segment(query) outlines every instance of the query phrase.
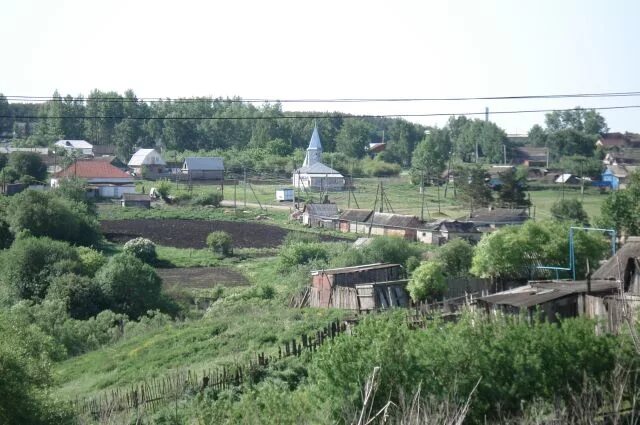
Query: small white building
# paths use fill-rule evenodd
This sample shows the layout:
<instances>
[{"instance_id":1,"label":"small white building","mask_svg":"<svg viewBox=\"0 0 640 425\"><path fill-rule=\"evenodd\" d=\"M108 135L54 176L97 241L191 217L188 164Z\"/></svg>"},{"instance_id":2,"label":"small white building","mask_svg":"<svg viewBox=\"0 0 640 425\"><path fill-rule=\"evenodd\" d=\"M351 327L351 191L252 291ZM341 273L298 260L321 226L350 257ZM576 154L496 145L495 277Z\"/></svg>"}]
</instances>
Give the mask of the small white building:
<instances>
[{"instance_id":1,"label":"small white building","mask_svg":"<svg viewBox=\"0 0 640 425\"><path fill-rule=\"evenodd\" d=\"M295 194L294 193L294 189L288 188L281 188L276 190L276 200L279 201L294 201Z\"/></svg>"},{"instance_id":2,"label":"small white building","mask_svg":"<svg viewBox=\"0 0 640 425\"><path fill-rule=\"evenodd\" d=\"M322 148L317 128L315 125L309 145L307 150L303 166L293 172L292 180L294 187L305 190L318 191L329 191L342 190L345 185L345 181L344 176L337 171L325 165L321 162L322 154Z\"/></svg>"},{"instance_id":3,"label":"small white building","mask_svg":"<svg viewBox=\"0 0 640 425\"><path fill-rule=\"evenodd\" d=\"M134 153L127 165L131 168L134 173L141 176L143 167L144 167L151 173L158 174L163 172L166 165L166 163L160 154L155 149L140 149Z\"/></svg>"},{"instance_id":4,"label":"small white building","mask_svg":"<svg viewBox=\"0 0 640 425\"><path fill-rule=\"evenodd\" d=\"M57 148L61 148L71 152L71 151L75 151L83 155L93 156L93 145L84 140L60 140L54 143Z\"/></svg>"},{"instance_id":5,"label":"small white building","mask_svg":"<svg viewBox=\"0 0 640 425\"><path fill-rule=\"evenodd\" d=\"M135 193L135 186L133 177L127 173L112 165L108 161L92 160L78 160L65 169L54 175L51 179L51 187L54 188L58 187L61 180L67 178L78 178L86 181L88 188L93 190L98 196L108 198L120 198L126 193Z\"/></svg>"}]
</instances>

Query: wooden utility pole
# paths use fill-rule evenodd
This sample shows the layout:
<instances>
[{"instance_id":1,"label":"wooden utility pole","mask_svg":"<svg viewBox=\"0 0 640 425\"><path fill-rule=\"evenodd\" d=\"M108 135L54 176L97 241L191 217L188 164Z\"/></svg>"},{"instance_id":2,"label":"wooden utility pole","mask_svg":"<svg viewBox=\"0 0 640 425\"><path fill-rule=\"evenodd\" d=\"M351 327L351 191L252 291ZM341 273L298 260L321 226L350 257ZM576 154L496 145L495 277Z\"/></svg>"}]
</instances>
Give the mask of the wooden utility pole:
<instances>
[{"instance_id":1,"label":"wooden utility pole","mask_svg":"<svg viewBox=\"0 0 640 425\"><path fill-rule=\"evenodd\" d=\"M422 169L421 174L421 184L420 188L421 196L421 220L423 223L424 219L424 203L425 199L424 188L424 172Z\"/></svg>"},{"instance_id":2,"label":"wooden utility pole","mask_svg":"<svg viewBox=\"0 0 640 425\"><path fill-rule=\"evenodd\" d=\"M247 190L246 192L247 186L247 178L246 167L243 167L244 182L243 186L244 186L244 205L245 209L247 205Z\"/></svg>"}]
</instances>

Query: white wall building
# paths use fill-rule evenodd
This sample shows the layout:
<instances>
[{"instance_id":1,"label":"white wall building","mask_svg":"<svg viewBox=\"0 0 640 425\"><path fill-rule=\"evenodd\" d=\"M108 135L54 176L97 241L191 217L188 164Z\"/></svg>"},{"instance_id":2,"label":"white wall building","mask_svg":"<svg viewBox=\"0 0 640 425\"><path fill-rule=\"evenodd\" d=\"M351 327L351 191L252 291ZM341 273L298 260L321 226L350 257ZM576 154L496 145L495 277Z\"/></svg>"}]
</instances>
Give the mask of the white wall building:
<instances>
[{"instance_id":1,"label":"white wall building","mask_svg":"<svg viewBox=\"0 0 640 425\"><path fill-rule=\"evenodd\" d=\"M93 155L93 145L84 140L60 140L54 143L57 148L61 148L70 151L76 151L83 155Z\"/></svg>"},{"instance_id":2,"label":"white wall building","mask_svg":"<svg viewBox=\"0 0 640 425\"><path fill-rule=\"evenodd\" d=\"M337 171L321 163L322 155L322 148L317 128L315 125L306 154L303 166L293 172L292 180L294 187L305 190L320 191L343 190L345 183L344 176Z\"/></svg>"}]
</instances>

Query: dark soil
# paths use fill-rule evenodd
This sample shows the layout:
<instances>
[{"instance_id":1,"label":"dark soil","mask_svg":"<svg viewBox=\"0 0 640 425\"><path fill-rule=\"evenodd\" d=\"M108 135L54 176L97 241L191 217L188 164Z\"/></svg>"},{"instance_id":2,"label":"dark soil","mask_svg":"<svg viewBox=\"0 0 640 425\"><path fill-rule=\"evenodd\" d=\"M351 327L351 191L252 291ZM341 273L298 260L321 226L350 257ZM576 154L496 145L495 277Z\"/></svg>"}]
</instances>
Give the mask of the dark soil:
<instances>
[{"instance_id":1,"label":"dark soil","mask_svg":"<svg viewBox=\"0 0 640 425\"><path fill-rule=\"evenodd\" d=\"M258 223L244 222L192 220L163 219L135 219L131 220L112 220L100 222L102 232L108 240L118 243L124 243L137 237L145 237L160 245L181 248L206 248L206 236L213 231L224 231L230 234L235 248L269 248L279 246L288 232L287 230L275 226Z\"/></svg>"},{"instance_id":2,"label":"dark soil","mask_svg":"<svg viewBox=\"0 0 640 425\"><path fill-rule=\"evenodd\" d=\"M162 279L165 285L170 286L177 286L187 288L212 288L219 284L225 286L247 286L249 283L245 276L238 272L232 269L224 267L202 267L200 268L183 268L161 269L156 269L157 273Z\"/></svg>"}]
</instances>

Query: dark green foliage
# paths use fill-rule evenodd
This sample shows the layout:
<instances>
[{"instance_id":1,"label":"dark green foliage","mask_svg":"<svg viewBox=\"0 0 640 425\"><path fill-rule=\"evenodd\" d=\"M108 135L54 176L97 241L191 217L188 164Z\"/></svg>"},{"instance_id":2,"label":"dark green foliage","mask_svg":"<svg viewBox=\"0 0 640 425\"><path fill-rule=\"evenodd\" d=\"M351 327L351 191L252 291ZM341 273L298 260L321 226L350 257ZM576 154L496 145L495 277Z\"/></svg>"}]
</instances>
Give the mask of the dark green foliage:
<instances>
[{"instance_id":1,"label":"dark green foliage","mask_svg":"<svg viewBox=\"0 0 640 425\"><path fill-rule=\"evenodd\" d=\"M47 168L38 154L30 152L14 152L9 156L8 167L10 168L18 175L21 180L25 177L30 177L33 181L42 183L46 179L47 173Z\"/></svg>"},{"instance_id":2,"label":"dark green foliage","mask_svg":"<svg viewBox=\"0 0 640 425\"><path fill-rule=\"evenodd\" d=\"M93 277L96 273L107 261L106 257L99 252L93 249L85 247L77 247L77 251L80 259L82 274L91 277Z\"/></svg>"},{"instance_id":3,"label":"dark green foliage","mask_svg":"<svg viewBox=\"0 0 640 425\"><path fill-rule=\"evenodd\" d=\"M388 163L381 160L375 159L377 160L362 160L362 169L364 174L371 177L386 177L395 176L399 175L401 171L401 167L397 164Z\"/></svg>"},{"instance_id":4,"label":"dark green foliage","mask_svg":"<svg viewBox=\"0 0 640 425\"><path fill-rule=\"evenodd\" d=\"M75 249L65 242L55 241L48 238L41 238L28 237L16 239L11 248L4 252L2 259L2 268L0 275L3 285L10 289L10 293L18 299L43 300L53 277L67 273L80 271L81 266L78 254Z\"/></svg>"},{"instance_id":5,"label":"dark green foliage","mask_svg":"<svg viewBox=\"0 0 640 425\"><path fill-rule=\"evenodd\" d=\"M424 176L425 182L427 182L434 178L438 179L445 168L451 153L452 143L450 133L447 128L442 129L432 128L429 133L421 143L414 150L411 162L412 171L420 176Z\"/></svg>"},{"instance_id":6,"label":"dark green foliage","mask_svg":"<svg viewBox=\"0 0 640 425\"><path fill-rule=\"evenodd\" d=\"M216 231L209 234L206 239L207 246L214 252L221 255L226 256L233 254L233 241L231 237L227 232L221 231Z\"/></svg>"},{"instance_id":7,"label":"dark green foliage","mask_svg":"<svg viewBox=\"0 0 640 425\"><path fill-rule=\"evenodd\" d=\"M626 189L614 191L605 200L601 207L601 220L600 225L604 227L613 228L625 235L636 235L640 234L640 173L635 172L630 175Z\"/></svg>"},{"instance_id":8,"label":"dark green foliage","mask_svg":"<svg viewBox=\"0 0 640 425\"><path fill-rule=\"evenodd\" d=\"M503 207L513 208L529 206L531 203L526 194L527 186L526 177L521 175L514 169L510 169L499 174L501 182L498 194L499 200Z\"/></svg>"},{"instance_id":9,"label":"dark green foliage","mask_svg":"<svg viewBox=\"0 0 640 425\"><path fill-rule=\"evenodd\" d=\"M106 300L101 288L91 278L70 273L52 277L47 293L47 299L58 300L63 303L70 317L77 319L86 319L96 315L106 308Z\"/></svg>"},{"instance_id":10,"label":"dark green foliage","mask_svg":"<svg viewBox=\"0 0 640 425\"><path fill-rule=\"evenodd\" d=\"M403 313L390 316L369 318L357 326L353 336L342 336L314 356L310 376L312 381L317 383L319 398L335 403L333 413L339 415L341 406L359 404L363 382L371 373L374 366L380 366L379 386L375 394L373 412L389 400L397 403L401 394L414 394L420 385L420 395L434 402L455 393L463 403L474 386L479 385L471 401L470 423L485 423L483 418L496 419L501 415L520 413L523 405L540 398L567 401L582 387L585 378L598 382L613 372L620 344L613 335L597 336L593 322L581 319L564 320L561 324L531 323L518 317L484 319L479 316L469 316L454 324L435 323L420 331L409 330Z\"/></svg>"},{"instance_id":11,"label":"dark green foliage","mask_svg":"<svg viewBox=\"0 0 640 425\"><path fill-rule=\"evenodd\" d=\"M9 247L13 241L14 237L10 230L10 226L4 219L0 218L0 249L5 249Z\"/></svg>"},{"instance_id":12,"label":"dark green foliage","mask_svg":"<svg viewBox=\"0 0 640 425\"><path fill-rule=\"evenodd\" d=\"M57 188L56 189L56 194L69 200L85 205L90 213L95 214L96 212L96 208L93 198L89 198L87 195L87 188L86 181L73 177L75 178L65 178L60 180Z\"/></svg>"},{"instance_id":13,"label":"dark green foliage","mask_svg":"<svg viewBox=\"0 0 640 425\"><path fill-rule=\"evenodd\" d=\"M162 282L153 268L135 257L127 254L120 254L110 258L112 259L96 273L95 280L102 290L112 311L125 314L132 318L138 318L147 311L155 309L162 304L161 291Z\"/></svg>"},{"instance_id":14,"label":"dark green foliage","mask_svg":"<svg viewBox=\"0 0 640 425\"><path fill-rule=\"evenodd\" d=\"M550 211L553 217L558 220L564 220L581 225L588 225L589 223L588 215L584 209L582 203L577 199L561 199L553 204Z\"/></svg>"},{"instance_id":15,"label":"dark green foliage","mask_svg":"<svg viewBox=\"0 0 640 425\"><path fill-rule=\"evenodd\" d=\"M222 201L223 197L222 193L218 192L212 192L208 193L203 193L196 195L193 199L192 203L196 205L211 206L218 207Z\"/></svg>"},{"instance_id":16,"label":"dark green foliage","mask_svg":"<svg viewBox=\"0 0 640 425\"><path fill-rule=\"evenodd\" d=\"M463 239L457 239L450 241L436 250L436 257L443 267L443 273L447 276L458 277L468 275L471 267L473 252L473 248L470 243Z\"/></svg>"},{"instance_id":17,"label":"dark green foliage","mask_svg":"<svg viewBox=\"0 0 640 425\"><path fill-rule=\"evenodd\" d=\"M134 256L148 264L154 264L157 260L156 246L151 240L141 237L136 238L126 242L123 248L123 252Z\"/></svg>"},{"instance_id":18,"label":"dark green foliage","mask_svg":"<svg viewBox=\"0 0 640 425\"><path fill-rule=\"evenodd\" d=\"M599 179L604 169L604 167L601 159L576 155L571 156L565 156L555 165L552 167L577 176L581 176L590 177L595 179Z\"/></svg>"},{"instance_id":19,"label":"dark green foliage","mask_svg":"<svg viewBox=\"0 0 640 425\"><path fill-rule=\"evenodd\" d=\"M44 236L86 246L99 242L102 238L96 218L88 210L85 204L57 196L55 193L27 190L11 198L6 208L6 214L5 218L14 234L27 230L32 236Z\"/></svg>"},{"instance_id":20,"label":"dark green foliage","mask_svg":"<svg viewBox=\"0 0 640 425\"><path fill-rule=\"evenodd\" d=\"M477 208L489 205L493 200L493 196L491 190L487 184L489 177L488 173L480 166L476 164L475 165L461 166L456 169L456 179L455 184L458 189L460 198L464 203L472 208Z\"/></svg>"}]
</instances>

